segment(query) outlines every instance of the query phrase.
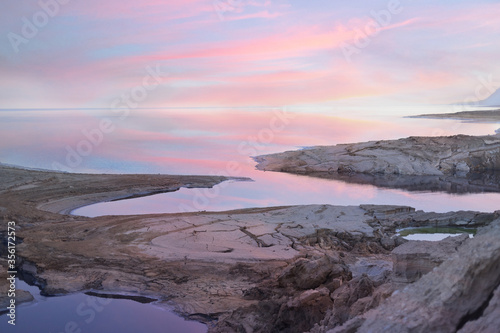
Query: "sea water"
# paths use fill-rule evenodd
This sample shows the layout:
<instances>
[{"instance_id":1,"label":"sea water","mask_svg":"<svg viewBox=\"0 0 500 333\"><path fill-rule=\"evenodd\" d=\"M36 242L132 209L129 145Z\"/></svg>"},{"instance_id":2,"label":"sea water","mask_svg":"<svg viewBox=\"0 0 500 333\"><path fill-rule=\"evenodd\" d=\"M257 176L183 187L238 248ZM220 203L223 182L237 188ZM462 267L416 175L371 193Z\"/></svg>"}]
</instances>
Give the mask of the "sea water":
<instances>
[{"instance_id":1,"label":"sea water","mask_svg":"<svg viewBox=\"0 0 500 333\"><path fill-rule=\"evenodd\" d=\"M303 204L331 204L340 205L383 204L406 205L429 211L473 210L491 212L498 209L500 193L478 193L410 192L398 189L383 189L370 185L348 183L340 181L256 170L253 156L314 146L399 138L411 136L434 136L459 134L480 135L494 134L500 125L496 123L475 123L445 120L402 118L409 115L458 111L448 106L428 107L368 108L322 108L184 109L89 110L85 109L51 110L0 110L0 162L28 167L73 172L102 173L144 173L220 175L249 178L253 181L227 181L208 189L184 189L174 192L139 198L97 204L75 210L73 214L92 216L115 214L137 214L211 210ZM68 322L75 322L83 332L126 331L166 332L165 327L172 328L172 332L191 332L207 330L204 325L198 326L152 305L139 304L129 300L113 300L87 324L88 316L79 316L76 309L91 296L76 294L62 297L38 298L34 304L19 307L18 332L64 332ZM6 325L7 317L3 314L0 318L0 331L16 332Z\"/></svg>"}]
</instances>

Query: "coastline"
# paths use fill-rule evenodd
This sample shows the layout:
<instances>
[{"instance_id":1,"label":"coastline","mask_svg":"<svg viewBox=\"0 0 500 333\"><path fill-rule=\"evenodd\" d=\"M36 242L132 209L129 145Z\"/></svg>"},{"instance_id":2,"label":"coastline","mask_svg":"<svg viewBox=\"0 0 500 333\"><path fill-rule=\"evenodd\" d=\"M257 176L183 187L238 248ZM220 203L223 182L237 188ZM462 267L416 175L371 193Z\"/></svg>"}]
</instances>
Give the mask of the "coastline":
<instances>
[{"instance_id":1,"label":"coastline","mask_svg":"<svg viewBox=\"0 0 500 333\"><path fill-rule=\"evenodd\" d=\"M500 217L500 213L456 212L436 214L417 211L410 207L365 205L350 206L310 205L244 209L222 212L205 212L124 216L105 216L90 218L54 213L67 210L84 197L101 200L117 193L140 194L147 190L171 189L182 185L212 186L226 178L209 176L101 175L64 174L4 168L1 173L2 181L0 196L4 221L15 220L18 226L18 237L23 240L18 245L20 278L39 286L46 295L59 295L87 291L154 298L183 317L208 324L210 332L224 332L235 325L242 325L254 331L270 331L284 325L295 333L313 329L335 304L343 304L338 311L352 311L360 305L356 301L368 297L372 305L354 312L360 314L375 307L394 292L408 284L393 281L395 259L391 251L400 245L409 243L396 235L396 229L404 227L450 225L473 227L487 226ZM341 313L334 313L329 326L337 327L345 321L336 319ZM371 286L369 292L364 289L367 282ZM399 274L412 274L403 269Z\"/></svg>"},{"instance_id":2,"label":"coastline","mask_svg":"<svg viewBox=\"0 0 500 333\"><path fill-rule=\"evenodd\" d=\"M0 165L0 200L2 204L0 210L5 224L9 221L16 221L18 238L22 240L22 231L38 223L56 223L64 221L74 221L75 217L69 214L74 210L80 207L110 200L129 197L138 194L145 195L175 191L182 187L211 187L223 181L231 179L246 180L246 178L238 178L211 176L176 176L154 175L115 175L73 174L66 172L58 172L47 170L25 168L18 166L3 164ZM17 305L33 301L33 297L26 290L16 290ZM8 301L6 285L2 284L0 288L3 294L0 298L0 304L6 305ZM7 279L7 261L2 258L0 265L2 269L2 280ZM0 236L7 238L2 229ZM84 220L87 218L79 216L78 218Z\"/></svg>"},{"instance_id":3,"label":"coastline","mask_svg":"<svg viewBox=\"0 0 500 333\"><path fill-rule=\"evenodd\" d=\"M465 111L453 113L431 114L424 114L412 116L408 116L404 118L417 118L440 119L450 119L467 121L472 122L491 122L493 123L500 122L500 109L496 110L484 111Z\"/></svg>"},{"instance_id":4,"label":"coastline","mask_svg":"<svg viewBox=\"0 0 500 333\"><path fill-rule=\"evenodd\" d=\"M336 179L352 183L370 184L380 187L399 188L411 191L441 191L451 193L490 192L500 192L500 134L480 136L457 135L445 137L412 137L395 140L384 140L329 146L319 146L305 150L298 150L258 156L254 159L257 163L257 169L264 171L284 172L315 177Z\"/></svg>"},{"instance_id":5,"label":"coastline","mask_svg":"<svg viewBox=\"0 0 500 333\"><path fill-rule=\"evenodd\" d=\"M45 219L57 216L60 220L62 214L64 219L72 218L66 215L78 208L96 203L131 197L138 195L142 196L175 191L183 187L190 187L209 188L226 180L248 180L248 178L240 177L208 176L191 175L187 176L181 175L126 174L117 175L113 174L87 174L47 171L32 170L15 167L0 165L2 184L0 188L0 197L8 206L8 217L22 221L27 211Z\"/></svg>"}]
</instances>

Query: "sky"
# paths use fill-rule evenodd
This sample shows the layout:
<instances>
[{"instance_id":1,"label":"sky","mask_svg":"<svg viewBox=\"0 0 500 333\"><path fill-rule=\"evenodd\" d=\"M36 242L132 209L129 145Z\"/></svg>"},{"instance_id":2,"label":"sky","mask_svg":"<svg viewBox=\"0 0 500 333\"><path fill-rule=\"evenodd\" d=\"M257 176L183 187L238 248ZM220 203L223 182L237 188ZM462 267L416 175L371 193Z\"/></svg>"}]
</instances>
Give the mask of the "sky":
<instances>
[{"instance_id":1,"label":"sky","mask_svg":"<svg viewBox=\"0 0 500 333\"><path fill-rule=\"evenodd\" d=\"M496 1L432 0L355 0L349 1L327 0L142 0L85 0L3 0L0 16L0 109L14 108L227 107L302 105L328 105L334 103L443 104L483 99L500 87L499 43L500 29L500 4Z\"/></svg>"}]
</instances>

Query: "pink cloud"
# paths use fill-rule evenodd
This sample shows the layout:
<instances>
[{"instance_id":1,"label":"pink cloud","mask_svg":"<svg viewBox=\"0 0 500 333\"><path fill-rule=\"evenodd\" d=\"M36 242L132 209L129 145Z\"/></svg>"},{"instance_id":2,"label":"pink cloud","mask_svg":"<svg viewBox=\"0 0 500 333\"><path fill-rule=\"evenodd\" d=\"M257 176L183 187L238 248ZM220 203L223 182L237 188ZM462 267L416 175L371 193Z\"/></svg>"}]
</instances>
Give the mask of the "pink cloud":
<instances>
[{"instance_id":1,"label":"pink cloud","mask_svg":"<svg viewBox=\"0 0 500 333\"><path fill-rule=\"evenodd\" d=\"M258 36L250 39L242 40L238 38L222 42L215 42L198 44L190 50L180 51L166 51L152 55L147 55L140 58L151 60L163 60L197 58L224 57L251 57L254 61L259 60L279 59L284 57L287 58L300 54L305 54L320 50L329 50L340 45L341 42L349 40L353 38L354 32L341 27L336 28L332 31L322 31L315 28L305 29L303 27L293 29L283 33L277 33L269 35Z\"/></svg>"},{"instance_id":2,"label":"pink cloud","mask_svg":"<svg viewBox=\"0 0 500 333\"><path fill-rule=\"evenodd\" d=\"M270 13L266 10L267 11L261 11L256 13L241 15L234 16L230 16L226 19L232 21L251 19L256 18L265 18L267 19L276 18L284 15L284 13L277 13L279 12L274 13Z\"/></svg>"},{"instance_id":3,"label":"pink cloud","mask_svg":"<svg viewBox=\"0 0 500 333\"><path fill-rule=\"evenodd\" d=\"M0 63L1 68L6 77L0 81L7 101L14 101L11 91L29 90L32 97L21 101L18 97L16 104L29 103L47 105L54 101L63 105L107 106L112 100L141 83L146 67L160 65L170 72L163 86L148 97L142 106L275 105L301 103L316 103L361 96L419 95L433 95L435 89L443 86L460 91L466 90L471 81L466 76L476 72L495 72L491 65L496 59L496 44L490 44L500 29L496 14L500 8L500 4L462 5L446 8L435 5L430 7L413 6L395 18L391 24L381 29L382 33L369 32L372 43L362 51L353 64L347 64L339 47L344 43L351 43L357 39L357 32L375 21L368 17L335 17L334 13L322 12L320 6L311 12L311 17L305 17L292 6L284 6L264 1L247 1L240 12L227 13L224 23L218 20L212 1L201 0L169 1L148 0L144 2L116 1L99 2L92 0L86 3L70 2L29 47L35 48L17 58ZM15 15L27 15L38 7L21 5L12 8ZM249 30L241 20L263 17L262 23ZM67 32L58 28L59 19L72 20ZM400 44L405 45L406 53L397 49ZM450 94L442 94L441 100L450 99ZM410 45L403 44L407 41L416 41ZM37 42L44 47L36 50ZM77 44L71 37L79 39Z\"/></svg>"},{"instance_id":4,"label":"pink cloud","mask_svg":"<svg viewBox=\"0 0 500 333\"><path fill-rule=\"evenodd\" d=\"M113 0L104 2L96 0L91 0L81 4L73 4L72 9L80 15L87 15L93 18L106 18L104 19L129 17L135 19L143 18L147 19L164 17L162 19L175 19L192 17L204 12L210 12L214 10L211 1L199 0L176 0L172 1L152 0L148 0L139 2L133 1L121 1Z\"/></svg>"}]
</instances>

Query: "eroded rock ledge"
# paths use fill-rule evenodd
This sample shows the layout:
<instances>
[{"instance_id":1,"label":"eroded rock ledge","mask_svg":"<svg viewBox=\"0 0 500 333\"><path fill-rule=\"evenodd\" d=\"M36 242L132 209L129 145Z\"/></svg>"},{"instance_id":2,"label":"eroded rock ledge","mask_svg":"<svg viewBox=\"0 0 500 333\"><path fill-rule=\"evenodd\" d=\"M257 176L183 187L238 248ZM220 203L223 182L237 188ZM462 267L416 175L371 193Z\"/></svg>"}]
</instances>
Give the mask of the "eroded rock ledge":
<instances>
[{"instance_id":1,"label":"eroded rock ledge","mask_svg":"<svg viewBox=\"0 0 500 333\"><path fill-rule=\"evenodd\" d=\"M38 284L44 293L50 295L92 290L110 293L145 296L159 299L182 315L209 324L211 332L268 332L272 331L301 332L313 329L314 325L326 320L335 327L377 305L401 285L392 281L392 250L405 241L395 236L395 229L406 226L453 225L476 227L487 225L500 215L469 212L440 214L426 213L402 206L348 206L308 205L300 206L265 208L218 212L101 217L92 219L55 222L25 228L19 233L24 242L17 247L23 261L21 268L25 278Z\"/></svg>"},{"instance_id":2,"label":"eroded rock ledge","mask_svg":"<svg viewBox=\"0 0 500 333\"><path fill-rule=\"evenodd\" d=\"M500 218L488 227L481 230L477 237L466 242L456 253L418 281L395 293L380 306L346 323L341 327L328 331L330 333L353 332L488 332L498 331L500 309L499 307L500 275Z\"/></svg>"},{"instance_id":3,"label":"eroded rock ledge","mask_svg":"<svg viewBox=\"0 0 500 333\"><path fill-rule=\"evenodd\" d=\"M409 190L431 190L451 192L465 192L500 191L500 135L484 136L475 136L458 135L447 137L410 137L405 139L336 145L337 146L322 146L296 151L292 151L255 157L258 170L286 172L340 180L357 183L368 183L383 187L403 188Z\"/></svg>"},{"instance_id":4,"label":"eroded rock ledge","mask_svg":"<svg viewBox=\"0 0 500 333\"><path fill-rule=\"evenodd\" d=\"M29 170L0 164L0 214L2 218L4 227L0 231L0 302L2 314L8 288L6 271L7 272L7 221L16 221L18 240L23 240L20 236L25 228L29 228L39 224L58 223L65 221L74 221L73 216L60 214L67 214L74 209L84 205L120 198L164 192L174 191L182 187L211 187L229 178L216 176L181 176L159 175L114 175L74 174L57 172ZM16 296L18 304L33 300L32 296L27 292L18 289ZM35 238L30 246L36 248L40 245L39 241ZM78 220L88 220L82 216ZM243 180L247 178L236 178Z\"/></svg>"},{"instance_id":5,"label":"eroded rock ledge","mask_svg":"<svg viewBox=\"0 0 500 333\"><path fill-rule=\"evenodd\" d=\"M396 229L411 226L435 226L488 227L471 241L467 239L451 241L452 247L443 244L442 249L449 251L453 261L463 261L461 275L455 279L426 278L433 283L453 282L449 287L453 297L444 299L464 304L452 326L487 327L498 318L497 262L487 262L488 258L496 259L500 213L456 212L441 214L416 211L412 207L367 205L355 206L312 205L247 209L230 211L126 216L107 216L92 218L62 215L40 209L40 203L75 195L97 193L127 190L130 195L142 192L152 178L138 177L143 185L131 186L122 177L109 175L105 183L98 175L94 184L87 174L84 182L78 175L53 176L34 172L27 178L9 175L0 195L4 204L4 221L16 218L19 222L18 237L23 241L17 245L20 275L27 281L38 285L44 294L59 295L81 291L154 298L187 318L207 323L211 332L321 332L345 326L359 328L369 323L368 311L384 304L384 300L408 285L393 279L393 250L402 244L410 244L395 235ZM440 293L431 292L425 301L437 302L436 313L444 314L448 308ZM424 273L429 270L428 263L417 262L412 265L398 265L398 271L407 269ZM486 267L465 280L459 277L482 266ZM463 284L473 289L466 292L453 283ZM44 192L43 181L48 176L47 185L50 191ZM474 298L473 303L468 297L461 303L461 294ZM436 268L415 283L436 272ZM403 327L398 318L393 324ZM476 292L475 282L482 287ZM421 302L417 297L414 304ZM474 322L471 318L483 320Z\"/></svg>"}]
</instances>

